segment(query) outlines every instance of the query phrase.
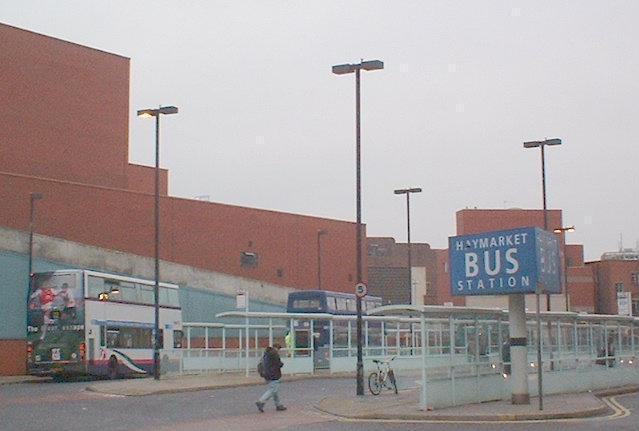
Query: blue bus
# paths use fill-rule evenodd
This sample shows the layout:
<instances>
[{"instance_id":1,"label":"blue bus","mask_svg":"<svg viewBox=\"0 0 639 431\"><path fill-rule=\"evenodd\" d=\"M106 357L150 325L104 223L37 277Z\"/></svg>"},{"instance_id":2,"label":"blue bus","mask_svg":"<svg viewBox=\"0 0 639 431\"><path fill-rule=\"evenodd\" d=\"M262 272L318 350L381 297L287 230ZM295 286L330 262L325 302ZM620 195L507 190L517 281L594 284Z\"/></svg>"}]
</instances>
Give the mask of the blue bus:
<instances>
[{"instance_id":1,"label":"blue bus","mask_svg":"<svg viewBox=\"0 0 639 431\"><path fill-rule=\"evenodd\" d=\"M318 290L291 292L288 297L287 313L325 313L335 315L356 315L356 295L338 292ZM307 349L311 347L310 335L315 337L312 344L314 352L314 368L319 369L329 367L330 323L326 320L318 320L313 322L313 334L309 333L310 327L300 326L295 322L294 335L295 348ZM382 305L382 301L380 297L367 296L362 299L362 313L366 315L367 311ZM346 333L346 328L338 328L346 322L336 322L335 330L341 333ZM308 325L308 322L304 322L300 325Z\"/></svg>"},{"instance_id":2,"label":"blue bus","mask_svg":"<svg viewBox=\"0 0 639 431\"><path fill-rule=\"evenodd\" d=\"M353 294L338 292L318 290L310 290L290 293L288 297L287 312L292 313L325 313L339 315L352 315L356 314L356 296ZM364 315L367 311L382 305L382 300L380 297L366 296L362 300L362 312Z\"/></svg>"}]
</instances>

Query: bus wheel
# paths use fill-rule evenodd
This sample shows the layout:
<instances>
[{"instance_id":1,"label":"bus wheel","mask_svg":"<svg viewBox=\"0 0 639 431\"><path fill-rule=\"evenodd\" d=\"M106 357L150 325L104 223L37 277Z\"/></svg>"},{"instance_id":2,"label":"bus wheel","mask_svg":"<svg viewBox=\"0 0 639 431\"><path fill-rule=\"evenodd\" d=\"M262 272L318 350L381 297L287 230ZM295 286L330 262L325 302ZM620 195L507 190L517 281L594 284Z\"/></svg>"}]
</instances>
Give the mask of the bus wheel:
<instances>
[{"instance_id":1,"label":"bus wheel","mask_svg":"<svg viewBox=\"0 0 639 431\"><path fill-rule=\"evenodd\" d=\"M109 379L113 380L118 378L118 362L116 357L115 356L111 356L109 360L108 367L108 375Z\"/></svg>"}]
</instances>

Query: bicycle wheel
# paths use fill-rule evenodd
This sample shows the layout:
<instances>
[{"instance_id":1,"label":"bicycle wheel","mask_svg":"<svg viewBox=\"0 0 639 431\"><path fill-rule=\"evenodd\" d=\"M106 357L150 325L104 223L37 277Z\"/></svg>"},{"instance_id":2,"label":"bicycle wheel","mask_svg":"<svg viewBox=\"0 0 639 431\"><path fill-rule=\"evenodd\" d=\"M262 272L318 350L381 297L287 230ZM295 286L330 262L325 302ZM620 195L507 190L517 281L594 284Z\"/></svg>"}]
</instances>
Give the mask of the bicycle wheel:
<instances>
[{"instance_id":1,"label":"bicycle wheel","mask_svg":"<svg viewBox=\"0 0 639 431\"><path fill-rule=\"evenodd\" d=\"M368 380L368 384L370 392L374 395L379 395L381 391L381 385L378 376L377 372L373 372L369 375Z\"/></svg>"},{"instance_id":2,"label":"bicycle wheel","mask_svg":"<svg viewBox=\"0 0 639 431\"><path fill-rule=\"evenodd\" d=\"M395 378L393 370L389 370L388 375L388 381L391 387L389 387L389 389L393 389L396 395L397 393L398 395L398 390L397 385L396 378Z\"/></svg>"}]
</instances>

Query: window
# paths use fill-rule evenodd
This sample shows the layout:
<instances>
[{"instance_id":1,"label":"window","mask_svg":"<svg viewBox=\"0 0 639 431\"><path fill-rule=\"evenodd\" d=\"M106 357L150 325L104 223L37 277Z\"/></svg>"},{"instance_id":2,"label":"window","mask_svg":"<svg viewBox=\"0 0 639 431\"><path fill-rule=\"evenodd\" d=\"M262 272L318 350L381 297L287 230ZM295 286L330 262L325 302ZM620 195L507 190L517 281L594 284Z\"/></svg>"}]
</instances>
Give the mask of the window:
<instances>
[{"instance_id":1,"label":"window","mask_svg":"<svg viewBox=\"0 0 639 431\"><path fill-rule=\"evenodd\" d=\"M337 311L337 299L334 297L330 297L330 296L326 298L327 300L327 310L330 311Z\"/></svg>"},{"instance_id":2,"label":"window","mask_svg":"<svg viewBox=\"0 0 639 431\"><path fill-rule=\"evenodd\" d=\"M182 330L174 330L173 335L174 342L174 346L173 347L177 349L182 347L182 340L184 335Z\"/></svg>"},{"instance_id":3,"label":"window","mask_svg":"<svg viewBox=\"0 0 639 431\"><path fill-rule=\"evenodd\" d=\"M119 299L126 302L138 302L137 292L134 283L128 282L119 282L119 288L120 292Z\"/></svg>"},{"instance_id":4,"label":"window","mask_svg":"<svg viewBox=\"0 0 639 431\"><path fill-rule=\"evenodd\" d=\"M159 301L161 306L179 306L178 291L175 289L164 287L160 287L160 293L159 291L160 296Z\"/></svg>"},{"instance_id":5,"label":"window","mask_svg":"<svg viewBox=\"0 0 639 431\"><path fill-rule=\"evenodd\" d=\"M88 297L93 298L98 298L100 293L105 292L104 279L98 277L92 276L88 276Z\"/></svg>"},{"instance_id":6,"label":"window","mask_svg":"<svg viewBox=\"0 0 639 431\"><path fill-rule=\"evenodd\" d=\"M259 261L257 253L251 252L242 252L240 258L240 263L242 267L257 267L258 265L258 261Z\"/></svg>"},{"instance_id":7,"label":"window","mask_svg":"<svg viewBox=\"0 0 639 431\"><path fill-rule=\"evenodd\" d=\"M319 299L300 299L294 301L293 306L294 308L320 310L321 308Z\"/></svg>"},{"instance_id":8,"label":"window","mask_svg":"<svg viewBox=\"0 0 639 431\"><path fill-rule=\"evenodd\" d=\"M348 311L347 310L347 302L345 298L336 298L337 304L337 308L336 306L337 311L342 312Z\"/></svg>"},{"instance_id":9,"label":"window","mask_svg":"<svg viewBox=\"0 0 639 431\"><path fill-rule=\"evenodd\" d=\"M134 349L148 349L153 348L153 330L149 328L114 327L102 327L107 329L102 331L101 332L102 336L106 336L106 347L109 348ZM163 334L161 329L160 331L160 344L159 348L163 348ZM105 345L103 341L100 345Z\"/></svg>"},{"instance_id":10,"label":"window","mask_svg":"<svg viewBox=\"0 0 639 431\"><path fill-rule=\"evenodd\" d=\"M139 301L144 304L154 304L154 286L150 286L138 284Z\"/></svg>"},{"instance_id":11,"label":"window","mask_svg":"<svg viewBox=\"0 0 639 431\"><path fill-rule=\"evenodd\" d=\"M348 298L350 299L346 299L346 310L351 311L356 311L356 308L355 301L356 300Z\"/></svg>"}]
</instances>

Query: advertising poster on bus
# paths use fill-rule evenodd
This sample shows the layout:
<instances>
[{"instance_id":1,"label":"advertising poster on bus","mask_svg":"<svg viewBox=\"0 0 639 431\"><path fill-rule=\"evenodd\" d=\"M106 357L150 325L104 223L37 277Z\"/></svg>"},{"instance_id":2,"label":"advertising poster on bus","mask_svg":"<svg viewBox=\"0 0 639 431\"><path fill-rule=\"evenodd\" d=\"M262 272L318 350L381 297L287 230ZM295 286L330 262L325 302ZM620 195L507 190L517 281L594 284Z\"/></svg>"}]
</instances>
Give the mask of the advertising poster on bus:
<instances>
[{"instance_id":1,"label":"advertising poster on bus","mask_svg":"<svg viewBox=\"0 0 639 431\"><path fill-rule=\"evenodd\" d=\"M81 352L84 341L84 298L81 281L77 273L62 274L58 273L40 273L32 276L27 305L27 339L29 347L29 362L35 366L42 364L79 362L84 352Z\"/></svg>"}]
</instances>

